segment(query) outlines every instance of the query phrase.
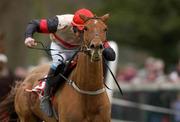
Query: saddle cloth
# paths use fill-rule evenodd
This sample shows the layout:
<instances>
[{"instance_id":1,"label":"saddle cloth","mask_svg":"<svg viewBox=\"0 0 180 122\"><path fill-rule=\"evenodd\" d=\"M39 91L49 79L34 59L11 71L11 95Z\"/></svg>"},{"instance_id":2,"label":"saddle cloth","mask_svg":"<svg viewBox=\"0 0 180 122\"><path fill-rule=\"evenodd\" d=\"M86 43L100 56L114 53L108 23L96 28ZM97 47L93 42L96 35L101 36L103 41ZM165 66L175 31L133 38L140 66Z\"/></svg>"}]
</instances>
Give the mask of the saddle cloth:
<instances>
[{"instance_id":1,"label":"saddle cloth","mask_svg":"<svg viewBox=\"0 0 180 122\"><path fill-rule=\"evenodd\" d=\"M44 93L44 89L46 84L46 79L43 79L39 81L39 82L34 88L30 89L25 89L25 91L29 92L33 92L37 93L37 94L39 97L40 100L42 96L43 98Z\"/></svg>"}]
</instances>

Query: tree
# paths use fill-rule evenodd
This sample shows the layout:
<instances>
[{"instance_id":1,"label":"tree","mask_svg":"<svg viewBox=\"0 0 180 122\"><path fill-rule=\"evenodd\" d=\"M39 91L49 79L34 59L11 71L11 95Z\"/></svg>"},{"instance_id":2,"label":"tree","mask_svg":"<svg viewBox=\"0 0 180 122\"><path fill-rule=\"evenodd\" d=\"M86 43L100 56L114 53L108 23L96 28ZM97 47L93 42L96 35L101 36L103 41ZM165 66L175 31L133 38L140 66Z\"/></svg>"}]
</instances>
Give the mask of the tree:
<instances>
[{"instance_id":1,"label":"tree","mask_svg":"<svg viewBox=\"0 0 180 122\"><path fill-rule=\"evenodd\" d=\"M180 0L150 0L152 1L146 0L120 0L106 1L104 0L104 7L100 11L109 11L111 15L111 18L109 23L110 27L110 32L109 37L118 40L119 45L126 45L140 49L141 49L150 53L154 56L158 57L163 59L168 66L171 66L172 64L176 64L179 58L180 52L178 48L180 36Z\"/></svg>"}]
</instances>

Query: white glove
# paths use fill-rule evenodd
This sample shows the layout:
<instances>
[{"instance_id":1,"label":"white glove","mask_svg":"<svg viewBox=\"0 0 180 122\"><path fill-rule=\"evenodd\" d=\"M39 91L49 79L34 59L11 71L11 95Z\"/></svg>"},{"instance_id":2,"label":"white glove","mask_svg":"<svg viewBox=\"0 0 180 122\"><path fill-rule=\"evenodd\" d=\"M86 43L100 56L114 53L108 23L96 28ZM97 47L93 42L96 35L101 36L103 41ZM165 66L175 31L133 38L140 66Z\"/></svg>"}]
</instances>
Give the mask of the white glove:
<instances>
[{"instance_id":1,"label":"white glove","mask_svg":"<svg viewBox=\"0 0 180 122\"><path fill-rule=\"evenodd\" d=\"M24 42L27 47L33 47L37 45L37 42L35 41L36 40L31 37L27 37L25 40L25 42Z\"/></svg>"}]
</instances>

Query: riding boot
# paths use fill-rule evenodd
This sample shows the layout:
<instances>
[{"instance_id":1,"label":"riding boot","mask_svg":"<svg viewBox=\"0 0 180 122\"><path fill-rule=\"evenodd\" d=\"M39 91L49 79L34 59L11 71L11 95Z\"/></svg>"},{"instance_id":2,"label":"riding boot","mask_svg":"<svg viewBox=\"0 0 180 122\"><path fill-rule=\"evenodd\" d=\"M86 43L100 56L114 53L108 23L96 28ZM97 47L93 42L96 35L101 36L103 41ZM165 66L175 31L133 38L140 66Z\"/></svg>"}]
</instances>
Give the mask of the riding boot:
<instances>
[{"instance_id":1,"label":"riding boot","mask_svg":"<svg viewBox=\"0 0 180 122\"><path fill-rule=\"evenodd\" d=\"M60 83L63 79L64 80L59 74L60 72L60 74L64 74L64 71L65 65L66 64L62 63L60 64L59 64L57 68L55 70L52 68L50 68L50 70L48 74L45 87L44 91L44 95L41 99L40 102L40 106L41 110L45 113L50 117L54 116L53 115L53 112L51 103L50 98L50 93L51 89L53 86L57 86L59 82Z\"/></svg>"},{"instance_id":2,"label":"riding boot","mask_svg":"<svg viewBox=\"0 0 180 122\"><path fill-rule=\"evenodd\" d=\"M60 63L56 69L55 74L55 78L54 76L52 83L51 81L52 86L58 86L62 83L64 82L61 82L65 79L62 77L62 75L65 76L65 70L64 72L65 68L65 64L63 63L61 63L61 65Z\"/></svg>"},{"instance_id":3,"label":"riding boot","mask_svg":"<svg viewBox=\"0 0 180 122\"><path fill-rule=\"evenodd\" d=\"M47 77L46 82L45 88L44 91L44 96L41 98L40 103L40 108L47 116L52 117L53 115L52 107L50 99L51 84L51 81L53 81L54 73L55 75L55 70L51 68L50 69L50 70Z\"/></svg>"}]
</instances>

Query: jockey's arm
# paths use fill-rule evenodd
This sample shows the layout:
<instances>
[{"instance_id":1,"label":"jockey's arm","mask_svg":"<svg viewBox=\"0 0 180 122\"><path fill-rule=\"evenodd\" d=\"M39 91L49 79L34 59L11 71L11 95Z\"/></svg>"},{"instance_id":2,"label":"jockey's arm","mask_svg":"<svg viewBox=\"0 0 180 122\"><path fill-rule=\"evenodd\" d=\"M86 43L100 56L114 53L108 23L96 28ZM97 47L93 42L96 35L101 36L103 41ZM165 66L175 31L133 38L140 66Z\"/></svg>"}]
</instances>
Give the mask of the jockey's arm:
<instances>
[{"instance_id":1,"label":"jockey's arm","mask_svg":"<svg viewBox=\"0 0 180 122\"><path fill-rule=\"evenodd\" d=\"M58 22L58 18L56 16L51 18L45 19L39 19L41 20L36 19L32 20L29 22L27 27L26 30L25 34L25 38L32 37L34 36L32 35L36 32L41 33L53 33L57 31Z\"/></svg>"},{"instance_id":2,"label":"jockey's arm","mask_svg":"<svg viewBox=\"0 0 180 122\"><path fill-rule=\"evenodd\" d=\"M35 44L35 40L33 38L33 34L37 32L40 33L45 33L49 34L50 33L54 33L58 30L60 30L66 27L66 26L70 26L72 19L74 15L70 14L67 14L63 15L57 15L57 16L46 19L35 19L29 22L26 29L25 34L25 44L30 47L37 45Z\"/></svg>"},{"instance_id":3,"label":"jockey's arm","mask_svg":"<svg viewBox=\"0 0 180 122\"><path fill-rule=\"evenodd\" d=\"M116 59L116 55L115 52L110 46L108 42L109 41L105 41L103 45L104 47L103 54L104 58L108 61L114 61Z\"/></svg>"},{"instance_id":4,"label":"jockey's arm","mask_svg":"<svg viewBox=\"0 0 180 122\"><path fill-rule=\"evenodd\" d=\"M58 30L60 30L67 26L70 26L74 15L70 14L65 14L63 15L57 15L57 16L46 19L42 19L38 20L39 19L35 19L31 21L30 21L26 29L25 36L25 38L29 37L33 37L33 35L35 32L42 33L54 33Z\"/></svg>"},{"instance_id":5,"label":"jockey's arm","mask_svg":"<svg viewBox=\"0 0 180 122\"><path fill-rule=\"evenodd\" d=\"M51 17L53 18L45 19L39 19L41 20L35 19L33 20L28 23L25 33L25 42L24 42L26 46L31 47L36 46L37 44L37 43L33 37L33 35L35 32L42 33L53 33L57 31L58 22L58 18L56 17Z\"/></svg>"}]
</instances>

